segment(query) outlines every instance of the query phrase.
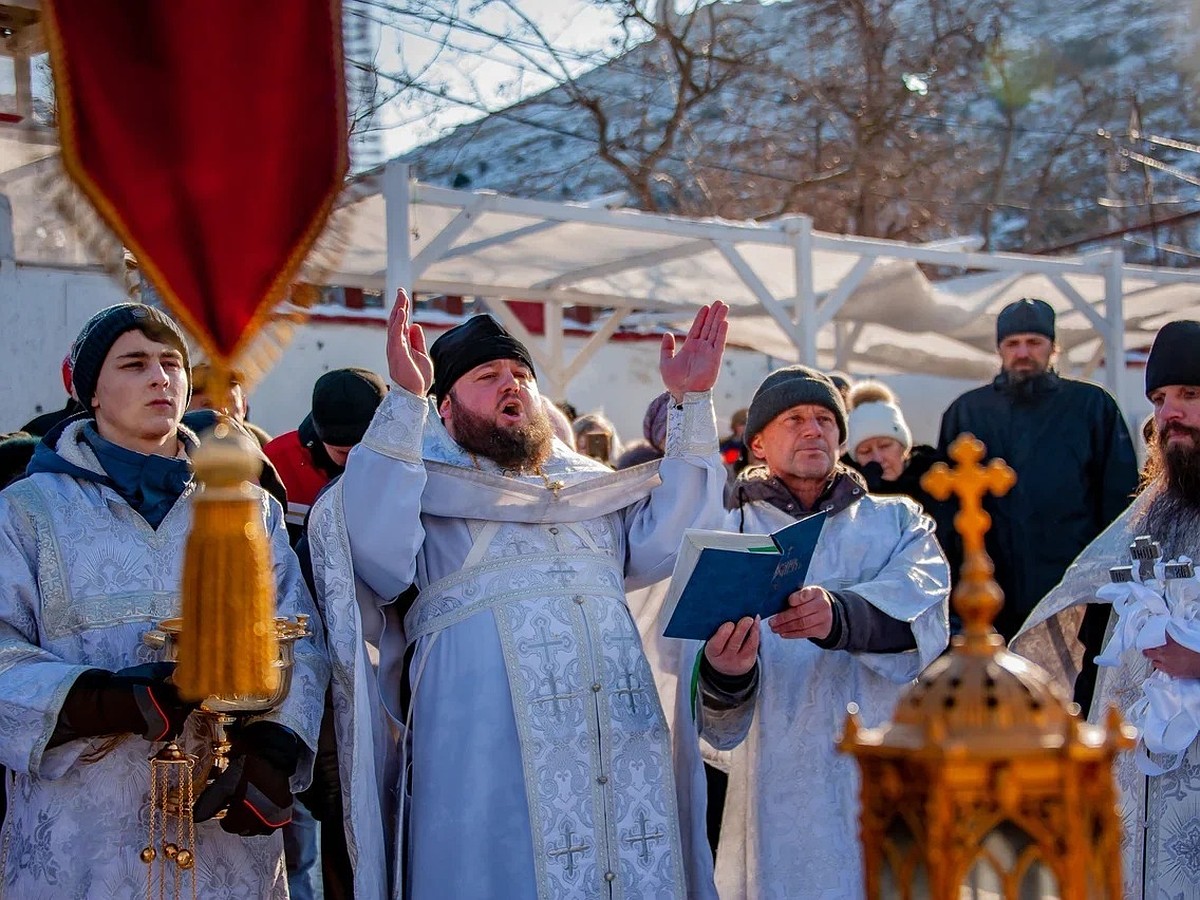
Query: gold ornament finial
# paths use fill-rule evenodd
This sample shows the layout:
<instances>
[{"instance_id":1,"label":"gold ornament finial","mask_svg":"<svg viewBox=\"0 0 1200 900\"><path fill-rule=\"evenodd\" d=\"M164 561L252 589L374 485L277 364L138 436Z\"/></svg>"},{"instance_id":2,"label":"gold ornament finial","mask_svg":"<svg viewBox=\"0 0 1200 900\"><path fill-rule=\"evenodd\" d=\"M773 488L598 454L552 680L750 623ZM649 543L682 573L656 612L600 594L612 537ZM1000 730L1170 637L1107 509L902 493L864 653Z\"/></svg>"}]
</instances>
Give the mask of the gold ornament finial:
<instances>
[{"instance_id":1,"label":"gold ornament finial","mask_svg":"<svg viewBox=\"0 0 1200 900\"><path fill-rule=\"evenodd\" d=\"M938 500L948 500L952 493L959 497L961 511L955 516L954 524L963 541L964 557L984 549L984 536L991 526L991 519L982 506L983 497L989 493L998 496L1006 494L1016 483L1016 473L1000 459L994 459L986 467L979 464L986 454L983 443L970 434L966 433L957 438L949 447L949 456L958 464L953 470L944 463L935 463L922 479L922 487Z\"/></svg>"},{"instance_id":2,"label":"gold ornament finial","mask_svg":"<svg viewBox=\"0 0 1200 900\"><path fill-rule=\"evenodd\" d=\"M961 535L963 547L963 563L960 580L953 597L954 609L963 620L966 648L987 652L991 645L992 623L1003 603L1003 595L992 578L993 566L985 551L984 538L991 525L991 518L983 508L983 498L988 494L1003 496L1016 484L1016 473L1000 459L994 459L986 466L979 465L986 453L983 443L967 432L957 438L949 447L949 456L958 464L953 470L943 463L934 464L921 480L922 487L938 500L948 500L952 494L959 498L960 508L954 519L955 530Z\"/></svg>"}]
</instances>

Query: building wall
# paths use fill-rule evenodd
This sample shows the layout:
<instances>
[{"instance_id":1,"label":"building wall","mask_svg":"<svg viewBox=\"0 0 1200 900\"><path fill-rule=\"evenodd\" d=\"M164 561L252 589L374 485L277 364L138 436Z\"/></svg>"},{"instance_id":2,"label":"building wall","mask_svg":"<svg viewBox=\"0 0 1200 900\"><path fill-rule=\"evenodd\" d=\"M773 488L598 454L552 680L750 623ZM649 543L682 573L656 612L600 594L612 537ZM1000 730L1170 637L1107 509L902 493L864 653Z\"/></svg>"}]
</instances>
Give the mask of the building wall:
<instances>
[{"instance_id":1,"label":"building wall","mask_svg":"<svg viewBox=\"0 0 1200 900\"><path fill-rule=\"evenodd\" d=\"M89 318L99 309L126 299L124 291L103 272L15 265L8 259L0 263L0 345L3 361L3 376L0 380L0 432L15 430L39 413L63 407L66 398L61 376L61 363L76 335Z\"/></svg>"}]
</instances>

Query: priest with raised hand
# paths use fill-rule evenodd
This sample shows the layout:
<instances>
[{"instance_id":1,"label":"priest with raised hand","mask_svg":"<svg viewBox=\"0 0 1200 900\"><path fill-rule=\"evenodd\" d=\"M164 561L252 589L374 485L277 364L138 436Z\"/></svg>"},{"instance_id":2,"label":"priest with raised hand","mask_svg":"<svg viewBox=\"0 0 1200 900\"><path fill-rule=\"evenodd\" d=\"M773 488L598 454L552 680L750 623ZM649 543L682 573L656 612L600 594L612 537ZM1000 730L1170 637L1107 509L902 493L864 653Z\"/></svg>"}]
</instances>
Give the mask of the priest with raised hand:
<instances>
[{"instance_id":1,"label":"priest with raised hand","mask_svg":"<svg viewBox=\"0 0 1200 900\"><path fill-rule=\"evenodd\" d=\"M669 576L685 528L720 522L724 481L711 396L725 346L727 306L719 302L700 310L681 349L670 335L663 340L659 370L672 397L665 459L618 474L553 440L528 349L487 315L477 316L443 334L427 353L421 328L410 324L408 299L401 292L389 321L388 362L393 385L338 485L317 504L310 525L316 584L332 635L339 742L357 745L358 770L351 774L350 844L374 841L358 811L376 809L396 781L370 765L366 748L387 745L388 733L369 730L376 681L386 709L401 724L399 829L392 835L394 894L412 898L715 897L701 805L679 800L703 782L700 770L674 773L668 730L624 593ZM412 588L417 596L405 611L392 601ZM398 694L403 679L412 695L402 710Z\"/></svg>"}]
</instances>

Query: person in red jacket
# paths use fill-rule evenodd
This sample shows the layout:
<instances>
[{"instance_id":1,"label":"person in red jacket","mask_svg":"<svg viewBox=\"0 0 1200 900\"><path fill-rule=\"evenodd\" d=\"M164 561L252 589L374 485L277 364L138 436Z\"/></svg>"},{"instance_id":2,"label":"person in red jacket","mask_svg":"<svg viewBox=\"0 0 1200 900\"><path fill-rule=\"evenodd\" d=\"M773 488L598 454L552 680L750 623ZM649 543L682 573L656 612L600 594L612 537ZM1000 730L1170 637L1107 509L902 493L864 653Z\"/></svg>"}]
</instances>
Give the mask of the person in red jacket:
<instances>
[{"instance_id":1,"label":"person in red jacket","mask_svg":"<svg viewBox=\"0 0 1200 900\"><path fill-rule=\"evenodd\" d=\"M311 411L296 430L281 435L264 446L264 452L277 469L288 495L286 522L293 546L301 537L308 510L326 484L342 473L349 452L362 438L376 409L387 392L387 384L378 374L364 368L345 368L330 371L321 376L314 385Z\"/></svg>"}]
</instances>

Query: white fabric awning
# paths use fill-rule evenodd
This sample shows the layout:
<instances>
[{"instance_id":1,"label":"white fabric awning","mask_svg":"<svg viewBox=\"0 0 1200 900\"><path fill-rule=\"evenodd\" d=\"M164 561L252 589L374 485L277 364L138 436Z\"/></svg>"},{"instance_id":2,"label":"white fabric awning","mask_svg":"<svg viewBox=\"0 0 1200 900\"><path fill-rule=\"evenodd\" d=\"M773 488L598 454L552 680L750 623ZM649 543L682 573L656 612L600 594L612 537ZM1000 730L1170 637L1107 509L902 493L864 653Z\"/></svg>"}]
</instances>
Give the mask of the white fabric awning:
<instances>
[{"instance_id":1,"label":"white fabric awning","mask_svg":"<svg viewBox=\"0 0 1200 900\"><path fill-rule=\"evenodd\" d=\"M1042 297L1058 310L1059 338L1069 365L1088 374L1103 364L1105 383L1114 389L1127 342L1140 347L1161 317L1200 306L1200 272L1127 266L1118 250L1065 258L979 253L977 240L966 238L919 245L814 232L807 217L796 216L765 223L685 219L588 204L552 203L422 185L409 180L407 167L395 161L356 183L338 217L349 248L332 280L367 287L480 296L503 318L503 298L546 303L549 368L568 380L578 368L555 358L554 335L564 305L590 305L614 309L610 326L597 340L607 339L633 311L654 313L670 324L686 321L688 309L721 298L733 307L732 339L780 358L878 371L911 371L976 378L995 372L995 316L1006 303L1023 296ZM931 283L921 264L975 274Z\"/></svg>"}]
</instances>

